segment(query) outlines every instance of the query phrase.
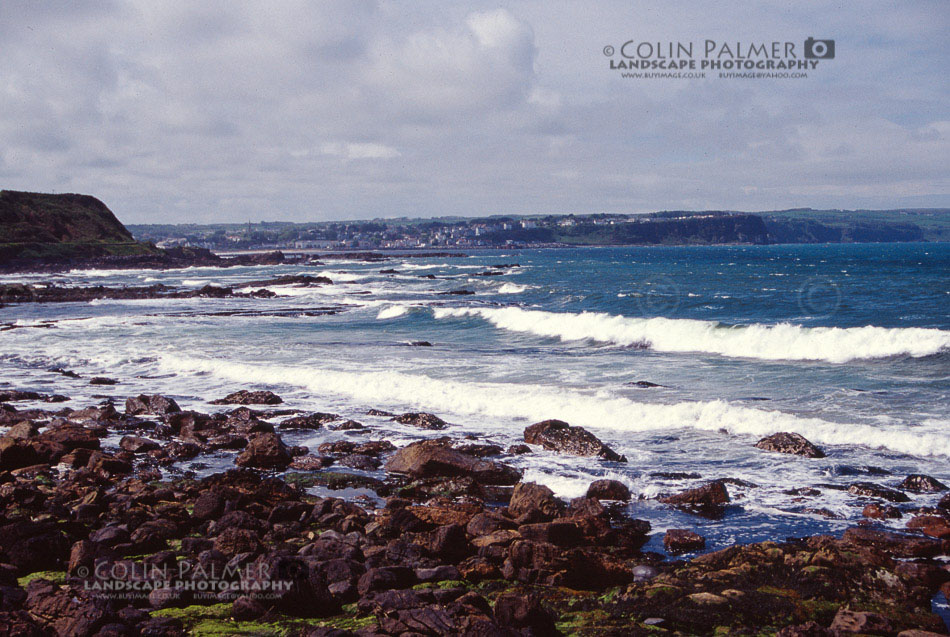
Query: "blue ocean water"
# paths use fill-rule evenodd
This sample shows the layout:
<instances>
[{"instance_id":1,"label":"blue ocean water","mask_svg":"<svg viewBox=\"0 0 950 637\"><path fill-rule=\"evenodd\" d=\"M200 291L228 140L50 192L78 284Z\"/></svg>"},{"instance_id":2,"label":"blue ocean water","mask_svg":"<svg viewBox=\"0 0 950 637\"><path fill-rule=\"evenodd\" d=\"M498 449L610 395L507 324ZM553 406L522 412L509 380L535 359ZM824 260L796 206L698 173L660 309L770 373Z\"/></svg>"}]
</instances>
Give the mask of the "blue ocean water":
<instances>
[{"instance_id":1,"label":"blue ocean water","mask_svg":"<svg viewBox=\"0 0 950 637\"><path fill-rule=\"evenodd\" d=\"M625 465L539 452L507 459L566 498L582 495L591 481L604 476L623 480L637 496L628 513L651 521L659 539L666 528L695 528L708 537L708 550L734 543L842 530L860 518L865 501L841 490L858 480L895 487L907 473L926 473L950 484L950 244L926 244L592 248L479 252L467 257L415 258L377 263L331 260L324 265L83 272L3 278L66 285L229 285L286 274L324 274L335 284L317 287L270 286L277 299L185 299L0 307L0 323L19 327L0 332L0 386L55 391L73 396L75 405L143 392L172 394L185 407L211 411L206 401L248 386L273 389L292 407L336 412L372 426L375 436L403 444L428 433L364 415L368 408L433 411L452 423L449 435L474 434L505 446L520 441L525 425L555 417L589 429L630 460ZM721 520L700 519L659 505L654 497L726 477L733 502ZM763 452L752 445L777 430L798 432L827 451L827 459L810 459ZM324 431L293 435L291 442L313 446L344 434ZM191 468L206 472L229 466L234 457L224 452ZM115 387L88 386L85 377L108 375L123 381ZM939 495L913 495L909 509L932 504ZM71 380L48 370L53 367L73 368L85 378ZM821 495L790 493L801 487L815 487ZM667 477L658 473L685 473L699 477Z\"/></svg>"}]
</instances>

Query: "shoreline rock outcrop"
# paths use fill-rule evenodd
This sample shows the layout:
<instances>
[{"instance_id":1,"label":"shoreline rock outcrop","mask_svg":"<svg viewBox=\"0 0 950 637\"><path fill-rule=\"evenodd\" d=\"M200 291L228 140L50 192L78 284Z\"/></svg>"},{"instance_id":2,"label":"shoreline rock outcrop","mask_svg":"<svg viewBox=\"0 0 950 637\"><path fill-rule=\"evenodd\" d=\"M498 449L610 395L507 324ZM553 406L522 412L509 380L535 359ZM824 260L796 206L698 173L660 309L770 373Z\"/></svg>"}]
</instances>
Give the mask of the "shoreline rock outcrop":
<instances>
[{"instance_id":1,"label":"shoreline rock outcrop","mask_svg":"<svg viewBox=\"0 0 950 637\"><path fill-rule=\"evenodd\" d=\"M558 420L546 420L527 427L524 432L524 439L526 443L539 445L548 450L578 456L595 456L609 461L620 462L627 462L626 457L619 454L612 450L595 436L581 427L571 426L566 422Z\"/></svg>"}]
</instances>

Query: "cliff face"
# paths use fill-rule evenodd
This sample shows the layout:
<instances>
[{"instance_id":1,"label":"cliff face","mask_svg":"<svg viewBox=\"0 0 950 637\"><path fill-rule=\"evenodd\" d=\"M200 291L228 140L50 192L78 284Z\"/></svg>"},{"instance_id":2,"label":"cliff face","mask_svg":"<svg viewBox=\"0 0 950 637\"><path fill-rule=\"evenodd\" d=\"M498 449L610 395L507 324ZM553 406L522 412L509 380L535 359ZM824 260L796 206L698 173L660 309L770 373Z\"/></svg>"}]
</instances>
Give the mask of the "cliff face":
<instances>
[{"instance_id":1,"label":"cliff face","mask_svg":"<svg viewBox=\"0 0 950 637\"><path fill-rule=\"evenodd\" d=\"M92 196L76 194L44 194L2 190L0 194L0 261L23 258L79 258L115 255L141 255L158 253L152 245L137 242L106 205Z\"/></svg>"}]
</instances>

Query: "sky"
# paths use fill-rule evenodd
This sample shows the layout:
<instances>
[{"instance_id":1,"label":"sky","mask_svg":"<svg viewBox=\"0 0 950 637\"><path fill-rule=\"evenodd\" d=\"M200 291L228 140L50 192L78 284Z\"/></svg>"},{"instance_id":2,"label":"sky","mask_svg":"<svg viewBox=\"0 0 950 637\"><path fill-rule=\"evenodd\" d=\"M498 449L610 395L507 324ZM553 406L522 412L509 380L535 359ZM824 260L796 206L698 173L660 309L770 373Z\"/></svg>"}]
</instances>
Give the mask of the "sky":
<instances>
[{"instance_id":1,"label":"sky","mask_svg":"<svg viewBox=\"0 0 950 637\"><path fill-rule=\"evenodd\" d=\"M355 0L257 2L1 0L0 19L0 189L83 193L99 196L125 223L200 223L273 220L312 221L408 216L568 213L630 213L677 209L729 209L950 207L950 4L947 0L770 2L629 1L398 2ZM835 59L823 59L802 78L723 78L713 69L700 78L626 78L610 64L625 60L618 52L626 42L692 42L697 66L706 44L793 42L800 60L807 37L835 40Z\"/></svg>"}]
</instances>

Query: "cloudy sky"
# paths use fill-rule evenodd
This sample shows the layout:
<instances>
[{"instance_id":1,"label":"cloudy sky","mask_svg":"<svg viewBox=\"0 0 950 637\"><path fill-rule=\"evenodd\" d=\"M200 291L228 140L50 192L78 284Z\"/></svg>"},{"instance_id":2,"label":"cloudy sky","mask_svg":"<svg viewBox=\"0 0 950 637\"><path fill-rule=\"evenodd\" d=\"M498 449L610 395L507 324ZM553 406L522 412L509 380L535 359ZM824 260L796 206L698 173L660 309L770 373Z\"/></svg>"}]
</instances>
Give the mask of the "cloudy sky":
<instances>
[{"instance_id":1,"label":"cloudy sky","mask_svg":"<svg viewBox=\"0 0 950 637\"><path fill-rule=\"evenodd\" d=\"M667 1L381 2L354 0L267 3L2 0L0 19L0 189L94 193L128 223L301 220L512 213L637 212L663 209L950 206L950 45L950 3L946 1L841 0L800 3ZM837 54L801 79L725 79L710 71L704 79L629 79L610 69L603 49L629 41L695 41L700 59L703 41L754 43L794 41L799 48L806 37L835 39Z\"/></svg>"}]
</instances>

